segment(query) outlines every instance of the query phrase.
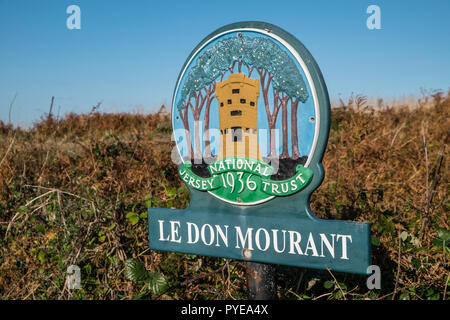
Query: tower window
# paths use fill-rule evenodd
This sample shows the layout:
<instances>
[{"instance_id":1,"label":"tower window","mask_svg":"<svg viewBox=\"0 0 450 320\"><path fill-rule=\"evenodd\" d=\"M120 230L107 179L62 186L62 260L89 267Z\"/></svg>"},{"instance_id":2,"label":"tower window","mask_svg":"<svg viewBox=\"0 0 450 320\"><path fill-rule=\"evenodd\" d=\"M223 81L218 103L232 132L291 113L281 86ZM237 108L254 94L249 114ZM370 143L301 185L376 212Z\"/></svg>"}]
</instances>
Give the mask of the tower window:
<instances>
[{"instance_id":1,"label":"tower window","mask_svg":"<svg viewBox=\"0 0 450 320\"><path fill-rule=\"evenodd\" d=\"M234 110L230 112L231 116L238 116L242 115L242 111L240 110Z\"/></svg>"},{"instance_id":2,"label":"tower window","mask_svg":"<svg viewBox=\"0 0 450 320\"><path fill-rule=\"evenodd\" d=\"M246 128L245 131L246 133L250 133L250 129L248 128Z\"/></svg>"},{"instance_id":3,"label":"tower window","mask_svg":"<svg viewBox=\"0 0 450 320\"><path fill-rule=\"evenodd\" d=\"M230 99L228 99L227 102L228 104L232 104L232 100Z\"/></svg>"},{"instance_id":4,"label":"tower window","mask_svg":"<svg viewBox=\"0 0 450 320\"><path fill-rule=\"evenodd\" d=\"M242 141L242 127L232 127L232 136L233 142L238 142Z\"/></svg>"},{"instance_id":5,"label":"tower window","mask_svg":"<svg viewBox=\"0 0 450 320\"><path fill-rule=\"evenodd\" d=\"M250 106L255 106L255 102L251 101L250 104Z\"/></svg>"},{"instance_id":6,"label":"tower window","mask_svg":"<svg viewBox=\"0 0 450 320\"><path fill-rule=\"evenodd\" d=\"M223 107L224 103L222 102L221 101L220 106Z\"/></svg>"},{"instance_id":7,"label":"tower window","mask_svg":"<svg viewBox=\"0 0 450 320\"><path fill-rule=\"evenodd\" d=\"M246 99L240 99L240 103L245 104L246 103Z\"/></svg>"},{"instance_id":8,"label":"tower window","mask_svg":"<svg viewBox=\"0 0 450 320\"><path fill-rule=\"evenodd\" d=\"M232 89L232 94L239 94L240 93L240 89Z\"/></svg>"}]
</instances>

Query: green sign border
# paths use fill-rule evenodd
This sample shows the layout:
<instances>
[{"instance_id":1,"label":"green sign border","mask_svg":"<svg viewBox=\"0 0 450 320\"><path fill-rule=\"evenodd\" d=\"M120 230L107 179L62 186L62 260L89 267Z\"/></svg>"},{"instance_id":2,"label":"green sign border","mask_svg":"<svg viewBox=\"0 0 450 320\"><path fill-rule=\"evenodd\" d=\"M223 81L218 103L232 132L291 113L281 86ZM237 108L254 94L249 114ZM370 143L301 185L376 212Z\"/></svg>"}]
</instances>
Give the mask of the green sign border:
<instances>
[{"instance_id":1,"label":"green sign border","mask_svg":"<svg viewBox=\"0 0 450 320\"><path fill-rule=\"evenodd\" d=\"M230 24L216 30L201 41L188 57L177 80L178 85L183 72L191 58L204 44L217 35L229 31L240 29L260 29L278 36L288 43L295 49L306 64L316 91L319 106L320 120L317 141L311 160L308 166L313 172L313 177L310 183L301 191L285 197L275 197L269 201L250 206L241 206L227 203L206 192L196 190L188 186L191 196L190 205L184 210L153 208L149 208L149 233L150 249L179 252L277 264L324 269L363 274L367 274L367 267L371 264L370 223L330 220L323 220L315 217L310 207L309 201L312 193L321 183L324 177L324 170L322 162L328 139L330 124L330 102L326 86L321 72L314 58L301 42L289 33L278 27L269 23L250 21ZM273 228L288 228L289 226L304 229L308 232L348 233L353 235L352 249L355 253L351 257L350 261L324 261L306 257L284 257L254 252L250 258L246 259L241 251L233 247L225 248L202 246L187 246L182 243L176 243L159 241L158 236L159 229L158 220L195 221L199 223L221 224ZM173 99L175 99L175 89Z\"/></svg>"}]
</instances>

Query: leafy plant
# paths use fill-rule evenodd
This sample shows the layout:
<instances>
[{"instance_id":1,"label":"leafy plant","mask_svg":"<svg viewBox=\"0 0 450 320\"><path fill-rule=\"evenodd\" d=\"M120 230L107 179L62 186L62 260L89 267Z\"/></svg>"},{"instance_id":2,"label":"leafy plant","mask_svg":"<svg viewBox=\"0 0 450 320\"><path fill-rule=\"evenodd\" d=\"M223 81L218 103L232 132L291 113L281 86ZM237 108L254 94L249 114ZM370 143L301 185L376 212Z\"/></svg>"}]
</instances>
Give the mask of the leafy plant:
<instances>
[{"instance_id":1,"label":"leafy plant","mask_svg":"<svg viewBox=\"0 0 450 320\"><path fill-rule=\"evenodd\" d=\"M436 228L438 235L439 239L443 240L441 241L449 242L450 238L450 231L439 227Z\"/></svg>"},{"instance_id":2,"label":"leafy plant","mask_svg":"<svg viewBox=\"0 0 450 320\"><path fill-rule=\"evenodd\" d=\"M148 272L145 267L143 263L137 259L130 259L125 262L126 267L125 270L125 274L128 280L139 283L139 282L143 282L147 285L145 286L156 295L163 293L167 288L167 282L165 278L161 273L157 272Z\"/></svg>"},{"instance_id":3,"label":"leafy plant","mask_svg":"<svg viewBox=\"0 0 450 320\"><path fill-rule=\"evenodd\" d=\"M437 232L438 238L432 241L432 245L433 249L440 251L444 250L446 254L450 254L450 231L439 227L436 228Z\"/></svg>"},{"instance_id":4,"label":"leafy plant","mask_svg":"<svg viewBox=\"0 0 450 320\"><path fill-rule=\"evenodd\" d=\"M141 219L145 220L146 219L148 214L147 211L145 211L140 214L134 213L136 212L131 212L127 213L126 217L132 225L136 225Z\"/></svg>"},{"instance_id":5,"label":"leafy plant","mask_svg":"<svg viewBox=\"0 0 450 320\"><path fill-rule=\"evenodd\" d=\"M132 225L136 225L139 221L139 219L140 219L138 214L134 212L130 212L126 214L126 217Z\"/></svg>"}]
</instances>

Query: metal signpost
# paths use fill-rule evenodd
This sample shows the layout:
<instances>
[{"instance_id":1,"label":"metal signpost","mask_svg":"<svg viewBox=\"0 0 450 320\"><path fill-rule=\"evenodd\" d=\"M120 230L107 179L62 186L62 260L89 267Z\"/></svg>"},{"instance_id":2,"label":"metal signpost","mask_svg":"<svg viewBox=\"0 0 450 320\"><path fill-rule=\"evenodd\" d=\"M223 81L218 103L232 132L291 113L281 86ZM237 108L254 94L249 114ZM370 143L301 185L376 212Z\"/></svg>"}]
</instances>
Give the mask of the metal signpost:
<instances>
[{"instance_id":1,"label":"metal signpost","mask_svg":"<svg viewBox=\"0 0 450 320\"><path fill-rule=\"evenodd\" d=\"M273 287L269 284L262 290L262 283L274 282L270 277L270 264L276 264L366 274L370 261L370 223L317 219L309 206L310 195L323 181L324 171L321 162L329 135L330 105L327 90L321 73L313 57L298 39L276 26L260 22L241 22L222 27L208 36L193 50L180 72L173 97L172 122L177 149L180 157L179 175L189 188L191 198L189 207L184 210L150 208L148 216L150 249L244 260L249 262L249 291L252 298L265 298Z\"/></svg>"}]
</instances>

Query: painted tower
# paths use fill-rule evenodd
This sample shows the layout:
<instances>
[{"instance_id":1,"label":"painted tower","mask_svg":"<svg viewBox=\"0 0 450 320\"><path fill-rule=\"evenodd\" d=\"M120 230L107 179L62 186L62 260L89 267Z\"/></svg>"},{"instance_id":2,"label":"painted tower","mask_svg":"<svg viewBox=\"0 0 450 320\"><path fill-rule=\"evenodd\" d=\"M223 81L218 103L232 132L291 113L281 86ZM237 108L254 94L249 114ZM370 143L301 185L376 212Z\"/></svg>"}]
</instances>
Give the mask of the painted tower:
<instances>
[{"instance_id":1,"label":"painted tower","mask_svg":"<svg viewBox=\"0 0 450 320\"><path fill-rule=\"evenodd\" d=\"M233 157L244 157L257 159L261 159L260 156L257 132L257 102L259 94L259 80L248 78L242 73L232 73L227 80L216 83L216 96L218 100L219 110L220 144L220 148L218 158Z\"/></svg>"}]
</instances>

